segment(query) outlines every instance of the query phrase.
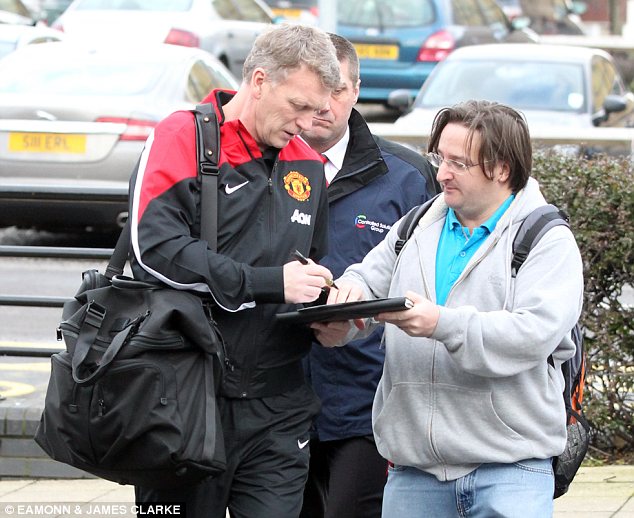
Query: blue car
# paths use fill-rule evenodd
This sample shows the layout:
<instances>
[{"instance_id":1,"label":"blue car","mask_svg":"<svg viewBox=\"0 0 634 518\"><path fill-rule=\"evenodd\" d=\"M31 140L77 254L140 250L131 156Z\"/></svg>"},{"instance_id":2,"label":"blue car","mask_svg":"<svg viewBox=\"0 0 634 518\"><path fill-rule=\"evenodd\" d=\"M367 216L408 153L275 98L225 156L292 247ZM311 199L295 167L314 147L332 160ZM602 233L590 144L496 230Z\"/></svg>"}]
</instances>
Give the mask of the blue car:
<instances>
[{"instance_id":1,"label":"blue car","mask_svg":"<svg viewBox=\"0 0 634 518\"><path fill-rule=\"evenodd\" d=\"M533 32L521 27L529 20L518 19L512 24L494 0L347 0L338 2L337 17L337 32L353 42L361 60L361 86L359 102L386 103L390 92L397 89L408 89L414 97L437 63L445 58L457 47L483 43L506 42L536 42L538 37Z\"/></svg>"}]
</instances>

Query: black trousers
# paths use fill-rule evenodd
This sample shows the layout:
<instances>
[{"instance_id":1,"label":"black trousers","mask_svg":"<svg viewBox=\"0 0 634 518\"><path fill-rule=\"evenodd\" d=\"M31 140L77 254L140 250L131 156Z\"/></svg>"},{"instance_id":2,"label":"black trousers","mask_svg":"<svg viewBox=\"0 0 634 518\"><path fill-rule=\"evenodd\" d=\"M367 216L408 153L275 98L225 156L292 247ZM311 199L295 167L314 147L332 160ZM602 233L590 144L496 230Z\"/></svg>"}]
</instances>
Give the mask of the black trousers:
<instances>
[{"instance_id":1,"label":"black trousers","mask_svg":"<svg viewBox=\"0 0 634 518\"><path fill-rule=\"evenodd\" d=\"M227 470L219 477L206 479L197 485L164 490L135 487L137 505L144 502L183 503L187 518L225 518L227 508L232 518L298 518L301 509L303 489L306 481L309 461L309 450L308 443L311 421L319 410L319 402L310 386L304 385L299 388L280 395L255 399L219 399L219 407L222 417L227 455Z\"/></svg>"},{"instance_id":2,"label":"black trousers","mask_svg":"<svg viewBox=\"0 0 634 518\"><path fill-rule=\"evenodd\" d=\"M311 439L309 476L304 493L304 501L300 518L381 518L383 491L387 477L387 461L381 457L377 450L372 435L339 440L322 442Z\"/></svg>"}]
</instances>

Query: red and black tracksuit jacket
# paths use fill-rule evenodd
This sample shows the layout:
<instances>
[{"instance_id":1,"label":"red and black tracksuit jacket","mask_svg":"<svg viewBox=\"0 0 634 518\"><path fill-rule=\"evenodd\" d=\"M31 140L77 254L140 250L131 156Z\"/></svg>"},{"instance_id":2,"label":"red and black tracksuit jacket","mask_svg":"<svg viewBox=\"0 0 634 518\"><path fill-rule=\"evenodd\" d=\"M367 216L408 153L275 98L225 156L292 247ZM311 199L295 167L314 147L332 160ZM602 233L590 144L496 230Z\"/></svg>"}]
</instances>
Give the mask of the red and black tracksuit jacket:
<instances>
[{"instance_id":1,"label":"red and black tracksuit jacket","mask_svg":"<svg viewBox=\"0 0 634 518\"><path fill-rule=\"evenodd\" d=\"M161 282L171 287L211 294L217 305L214 314L227 345L227 355L231 365L224 378L221 394L227 397L260 397L282 393L303 384L301 360L310 349L312 332L304 326L277 324L274 314L296 308L284 303L283 273L282 265L289 261L295 248L314 259L319 259L327 253L328 213L323 166L318 156L303 140L296 138L281 150L271 148L262 153L253 138L238 120L224 121L222 105L232 97L230 92L214 91L207 99L215 104L220 126L220 170L218 186L218 253L212 253L198 236L200 228L200 183L197 173L194 115L188 111L175 112L159 123L146 145L139 164L131 179L130 209L132 244L131 264L134 278L151 282Z\"/></svg>"}]
</instances>

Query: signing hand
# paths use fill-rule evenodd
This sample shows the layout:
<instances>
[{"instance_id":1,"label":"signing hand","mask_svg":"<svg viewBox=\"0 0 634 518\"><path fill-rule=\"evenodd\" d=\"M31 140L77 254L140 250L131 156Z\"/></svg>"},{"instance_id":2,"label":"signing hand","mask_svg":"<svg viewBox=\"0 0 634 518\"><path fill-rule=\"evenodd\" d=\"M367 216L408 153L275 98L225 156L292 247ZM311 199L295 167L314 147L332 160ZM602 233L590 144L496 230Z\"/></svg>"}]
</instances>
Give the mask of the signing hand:
<instances>
[{"instance_id":1,"label":"signing hand","mask_svg":"<svg viewBox=\"0 0 634 518\"><path fill-rule=\"evenodd\" d=\"M332 273L326 268L313 262L312 260L308 260L308 264L302 264L298 261L291 261L283 266L284 288L285 302L290 303L304 303L311 302L317 299L321 293L321 288L325 286L327 281L332 279Z\"/></svg>"}]
</instances>

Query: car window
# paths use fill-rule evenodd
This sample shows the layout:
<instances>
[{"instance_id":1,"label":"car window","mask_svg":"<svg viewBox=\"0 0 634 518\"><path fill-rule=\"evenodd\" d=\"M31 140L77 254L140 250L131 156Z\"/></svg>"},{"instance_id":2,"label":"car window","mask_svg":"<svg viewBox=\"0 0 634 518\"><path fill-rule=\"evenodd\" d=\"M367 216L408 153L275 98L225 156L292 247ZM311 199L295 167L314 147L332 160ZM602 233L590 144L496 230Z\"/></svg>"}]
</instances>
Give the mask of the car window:
<instances>
[{"instance_id":1,"label":"car window","mask_svg":"<svg viewBox=\"0 0 634 518\"><path fill-rule=\"evenodd\" d=\"M338 21L343 24L355 26L384 27L413 27L430 25L436 20L436 14L432 0L347 0L338 3Z\"/></svg>"},{"instance_id":2,"label":"car window","mask_svg":"<svg viewBox=\"0 0 634 518\"><path fill-rule=\"evenodd\" d=\"M482 12L479 7L477 0L452 0L452 3L454 15L454 22L456 25L469 26L483 26L487 24Z\"/></svg>"},{"instance_id":3,"label":"car window","mask_svg":"<svg viewBox=\"0 0 634 518\"><path fill-rule=\"evenodd\" d=\"M191 68L188 78L187 96L186 101L193 103L199 103L211 90L220 88L225 89L234 89L233 84L218 70L214 69L201 61L197 61Z\"/></svg>"},{"instance_id":4,"label":"car window","mask_svg":"<svg viewBox=\"0 0 634 518\"><path fill-rule=\"evenodd\" d=\"M268 14L262 7L252 0L233 0L237 6L237 8L241 15L239 19L247 21L270 23L271 20Z\"/></svg>"},{"instance_id":5,"label":"car window","mask_svg":"<svg viewBox=\"0 0 634 518\"><path fill-rule=\"evenodd\" d=\"M625 92L625 88L618 72L612 63L600 56L594 56L592 63L592 112L595 113L602 109L606 96L609 94L623 95Z\"/></svg>"},{"instance_id":6,"label":"car window","mask_svg":"<svg viewBox=\"0 0 634 518\"><path fill-rule=\"evenodd\" d=\"M0 10L10 12L16 14L29 18L31 17L31 13L20 0L0 0Z\"/></svg>"},{"instance_id":7,"label":"car window","mask_svg":"<svg viewBox=\"0 0 634 518\"><path fill-rule=\"evenodd\" d=\"M499 31L506 31L508 27L508 20L499 5L493 0L479 0L480 7L487 24L488 25Z\"/></svg>"},{"instance_id":8,"label":"car window","mask_svg":"<svg viewBox=\"0 0 634 518\"><path fill-rule=\"evenodd\" d=\"M416 106L422 107L450 105L470 99L485 99L510 105L519 109L542 110L569 112L582 112L585 108L585 98L583 84L583 69L581 65L564 63L494 63L490 61L456 62L445 63L437 69L421 92L416 101Z\"/></svg>"},{"instance_id":9,"label":"car window","mask_svg":"<svg viewBox=\"0 0 634 518\"><path fill-rule=\"evenodd\" d=\"M174 12L189 11L193 0L85 0L74 5L77 10L130 10L153 11L169 11Z\"/></svg>"}]
</instances>

